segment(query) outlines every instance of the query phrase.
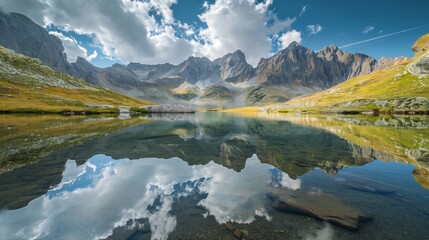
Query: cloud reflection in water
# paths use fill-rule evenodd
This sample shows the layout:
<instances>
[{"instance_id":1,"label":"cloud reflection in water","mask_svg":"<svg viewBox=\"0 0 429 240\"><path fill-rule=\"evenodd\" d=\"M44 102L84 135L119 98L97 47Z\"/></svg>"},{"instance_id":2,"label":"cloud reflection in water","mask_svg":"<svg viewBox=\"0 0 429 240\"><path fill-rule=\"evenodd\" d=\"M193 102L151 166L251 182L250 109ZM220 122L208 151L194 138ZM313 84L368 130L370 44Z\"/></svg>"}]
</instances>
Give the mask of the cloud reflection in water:
<instances>
[{"instance_id":1,"label":"cloud reflection in water","mask_svg":"<svg viewBox=\"0 0 429 240\"><path fill-rule=\"evenodd\" d=\"M34 200L22 209L0 212L0 235L9 239L103 239L113 234L113 229L131 224L136 227L143 224L138 219L147 219L150 225L152 239L166 239L176 226L176 218L172 209L173 204L180 198L195 194L204 195L203 199L197 204L206 208L208 215L212 215L220 224L229 221L249 224L257 216L271 219L265 208L265 193L273 186L282 186L293 190L300 189L301 181L290 179L288 175L268 164L262 164L255 154L248 159L245 167L240 173L212 162L205 165L197 165L189 166L188 163L178 158L164 159L148 158L137 160L115 160L104 155L96 155L79 167L73 160L67 161L62 182L42 196Z\"/></svg>"}]
</instances>

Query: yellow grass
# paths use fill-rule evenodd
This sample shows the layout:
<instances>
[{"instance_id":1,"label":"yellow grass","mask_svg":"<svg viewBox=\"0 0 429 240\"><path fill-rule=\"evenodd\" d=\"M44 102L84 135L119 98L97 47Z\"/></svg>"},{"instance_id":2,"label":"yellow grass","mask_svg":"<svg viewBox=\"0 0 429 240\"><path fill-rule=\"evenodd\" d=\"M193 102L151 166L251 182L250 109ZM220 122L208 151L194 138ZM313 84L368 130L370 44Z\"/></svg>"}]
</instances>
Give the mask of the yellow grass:
<instances>
[{"instance_id":1,"label":"yellow grass","mask_svg":"<svg viewBox=\"0 0 429 240\"><path fill-rule=\"evenodd\" d=\"M110 91L102 89L96 89L92 90L86 89L69 89L57 87L50 87L38 89L17 84L13 82L2 79L0 79L0 110L7 112L51 112L74 111L112 112L115 112L117 107L122 106L139 106L155 104L151 102L133 98ZM91 108L87 106L88 104L95 105L111 105L116 109L101 109Z\"/></svg>"},{"instance_id":2,"label":"yellow grass","mask_svg":"<svg viewBox=\"0 0 429 240\"><path fill-rule=\"evenodd\" d=\"M261 109L255 106L251 106L247 107L237 108L227 109L223 109L222 112L240 113L251 112L261 112Z\"/></svg>"}]
</instances>

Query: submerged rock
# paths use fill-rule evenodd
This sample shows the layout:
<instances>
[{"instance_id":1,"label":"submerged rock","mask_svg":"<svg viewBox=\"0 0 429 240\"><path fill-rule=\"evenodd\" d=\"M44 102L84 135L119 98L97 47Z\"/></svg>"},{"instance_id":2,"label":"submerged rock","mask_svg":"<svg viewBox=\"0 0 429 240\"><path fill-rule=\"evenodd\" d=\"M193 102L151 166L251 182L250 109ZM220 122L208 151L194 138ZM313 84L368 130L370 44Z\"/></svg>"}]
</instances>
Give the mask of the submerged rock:
<instances>
[{"instance_id":1,"label":"submerged rock","mask_svg":"<svg viewBox=\"0 0 429 240\"><path fill-rule=\"evenodd\" d=\"M238 229L235 229L234 233L233 231L233 234L236 238L241 239L242 237L242 231L241 233L240 229L236 228Z\"/></svg>"},{"instance_id":2,"label":"submerged rock","mask_svg":"<svg viewBox=\"0 0 429 240\"><path fill-rule=\"evenodd\" d=\"M336 224L342 227L352 230L357 230L360 222L368 218L363 215L361 211L345 204L342 200L331 194L323 193L307 193L300 191L293 191L282 189L276 189L268 195L273 201L273 207L278 210L284 212L313 217L319 219Z\"/></svg>"},{"instance_id":3,"label":"submerged rock","mask_svg":"<svg viewBox=\"0 0 429 240\"><path fill-rule=\"evenodd\" d=\"M225 224L225 228L229 231L234 231L235 227L234 226L231 222L229 222Z\"/></svg>"},{"instance_id":4,"label":"submerged rock","mask_svg":"<svg viewBox=\"0 0 429 240\"><path fill-rule=\"evenodd\" d=\"M249 230L245 228L244 228L240 230L242 234L243 237L247 238L249 235Z\"/></svg>"}]
</instances>

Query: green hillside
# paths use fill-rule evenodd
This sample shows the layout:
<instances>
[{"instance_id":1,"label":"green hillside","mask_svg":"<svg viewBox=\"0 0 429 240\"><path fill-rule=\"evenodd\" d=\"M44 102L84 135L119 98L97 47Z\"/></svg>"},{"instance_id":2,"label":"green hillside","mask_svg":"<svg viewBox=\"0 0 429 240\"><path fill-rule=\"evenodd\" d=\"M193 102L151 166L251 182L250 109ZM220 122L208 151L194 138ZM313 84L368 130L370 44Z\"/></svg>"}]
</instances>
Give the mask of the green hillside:
<instances>
[{"instance_id":1,"label":"green hillside","mask_svg":"<svg viewBox=\"0 0 429 240\"><path fill-rule=\"evenodd\" d=\"M269 105L265 109L272 111L300 111L323 112L355 112L372 111L404 113L429 113L429 79L428 74L416 74L410 70L410 66L415 65L419 68L426 69L429 61L429 54L428 50L429 42L429 34L426 34L415 43L412 48L416 53L414 58L410 60L385 69L379 70L367 75L360 76L346 81L338 85L324 91L315 94L299 97L291 100L285 103Z\"/></svg>"},{"instance_id":2,"label":"green hillside","mask_svg":"<svg viewBox=\"0 0 429 240\"><path fill-rule=\"evenodd\" d=\"M41 64L39 60L27 57L16 53L3 47L0 47L0 112L44 112L57 113L70 112L101 113L118 112L118 107L135 107L152 104L152 102L142 100L129 97L100 87L94 86L86 82L71 76L57 72Z\"/></svg>"}]
</instances>

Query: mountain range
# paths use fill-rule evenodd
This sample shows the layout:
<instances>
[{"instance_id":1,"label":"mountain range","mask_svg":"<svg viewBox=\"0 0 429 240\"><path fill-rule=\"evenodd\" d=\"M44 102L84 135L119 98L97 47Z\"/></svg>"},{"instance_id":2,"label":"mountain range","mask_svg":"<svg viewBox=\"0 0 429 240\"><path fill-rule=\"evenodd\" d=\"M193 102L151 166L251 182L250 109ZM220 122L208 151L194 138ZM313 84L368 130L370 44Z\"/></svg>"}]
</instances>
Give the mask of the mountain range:
<instances>
[{"instance_id":1,"label":"mountain range","mask_svg":"<svg viewBox=\"0 0 429 240\"><path fill-rule=\"evenodd\" d=\"M237 107L253 105L261 105L274 102L283 102L301 95L314 93L327 89L352 78L370 73L409 60L404 57L392 59L383 57L379 61L364 54L346 52L333 45L324 48L317 52L302 46L294 42L268 59L262 58L255 68L247 63L244 53L239 50L212 61L204 57L190 57L178 65L168 64L149 65L140 63L131 63L127 65L115 64L111 67L103 68L96 67L84 59L79 57L76 62L70 63L60 40L25 16L17 13L6 13L0 11L0 44L18 53L37 59L54 70L82 79L91 84L103 87L129 96L161 103L177 103L190 106L211 107Z\"/></svg>"},{"instance_id":2,"label":"mountain range","mask_svg":"<svg viewBox=\"0 0 429 240\"><path fill-rule=\"evenodd\" d=\"M278 111L287 112L291 111L349 113L360 113L375 114L373 113L425 114L429 114L429 33L419 38L412 48L416 55L411 59L390 59L393 65L383 69L384 66L371 73L353 78L323 91L308 95L295 98L283 103L270 104L263 107L268 111Z\"/></svg>"}]
</instances>

